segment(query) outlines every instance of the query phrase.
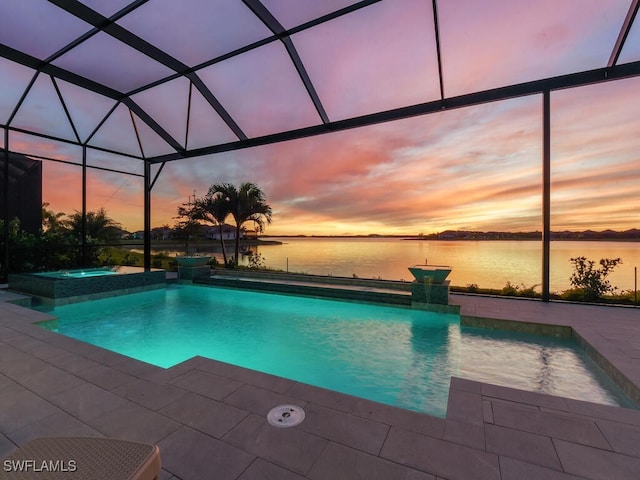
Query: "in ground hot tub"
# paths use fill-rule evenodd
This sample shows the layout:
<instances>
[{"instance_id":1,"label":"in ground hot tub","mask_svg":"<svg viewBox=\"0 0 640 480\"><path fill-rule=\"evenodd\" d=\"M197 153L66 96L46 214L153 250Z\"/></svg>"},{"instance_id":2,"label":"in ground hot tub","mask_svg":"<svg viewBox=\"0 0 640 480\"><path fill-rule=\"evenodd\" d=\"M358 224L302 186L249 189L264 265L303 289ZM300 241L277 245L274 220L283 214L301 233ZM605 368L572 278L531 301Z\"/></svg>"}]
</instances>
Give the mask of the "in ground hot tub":
<instances>
[{"instance_id":1,"label":"in ground hot tub","mask_svg":"<svg viewBox=\"0 0 640 480\"><path fill-rule=\"evenodd\" d=\"M59 305L149 290L166 286L166 275L164 270L154 269L147 271L140 267L116 266L112 267L68 270L46 272L14 274L9 274L9 289L32 296L47 304Z\"/></svg>"},{"instance_id":2,"label":"in ground hot tub","mask_svg":"<svg viewBox=\"0 0 640 480\"><path fill-rule=\"evenodd\" d=\"M119 272L114 268L97 268L93 269L62 270L56 271L37 273L34 275L50 278L69 279L67 278L85 278L102 276L113 275L117 275Z\"/></svg>"}]
</instances>

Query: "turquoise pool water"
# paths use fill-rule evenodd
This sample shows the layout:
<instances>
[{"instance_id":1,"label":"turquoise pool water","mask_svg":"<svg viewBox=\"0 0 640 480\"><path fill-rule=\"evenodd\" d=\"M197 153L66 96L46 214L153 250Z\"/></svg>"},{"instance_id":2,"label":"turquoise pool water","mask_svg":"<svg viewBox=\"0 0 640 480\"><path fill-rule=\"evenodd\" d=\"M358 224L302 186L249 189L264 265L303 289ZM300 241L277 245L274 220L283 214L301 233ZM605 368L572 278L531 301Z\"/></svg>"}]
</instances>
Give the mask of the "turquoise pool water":
<instances>
[{"instance_id":1,"label":"turquoise pool water","mask_svg":"<svg viewBox=\"0 0 640 480\"><path fill-rule=\"evenodd\" d=\"M533 391L559 395L608 404L632 406L624 396L570 340L491 331L461 327L457 315L432 313L418 310L208 287L179 285L160 290L56 307L51 313L59 319L42 325L66 335L166 368L198 355L401 407L443 417L446 412L450 376L458 376Z\"/></svg>"},{"instance_id":2,"label":"turquoise pool water","mask_svg":"<svg viewBox=\"0 0 640 480\"><path fill-rule=\"evenodd\" d=\"M115 269L101 268L97 268L95 269L64 270L48 272L41 272L33 275L52 278L82 278L113 275L121 273Z\"/></svg>"}]
</instances>

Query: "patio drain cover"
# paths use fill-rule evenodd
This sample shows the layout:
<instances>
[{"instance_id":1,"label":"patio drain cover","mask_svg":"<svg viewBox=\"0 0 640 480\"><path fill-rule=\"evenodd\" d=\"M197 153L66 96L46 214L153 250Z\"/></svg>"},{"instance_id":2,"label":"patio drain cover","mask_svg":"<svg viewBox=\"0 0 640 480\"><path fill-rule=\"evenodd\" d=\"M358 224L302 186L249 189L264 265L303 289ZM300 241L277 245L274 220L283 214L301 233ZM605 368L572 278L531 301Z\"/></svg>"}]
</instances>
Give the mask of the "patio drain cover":
<instances>
[{"instance_id":1,"label":"patio drain cover","mask_svg":"<svg viewBox=\"0 0 640 480\"><path fill-rule=\"evenodd\" d=\"M278 427L291 427L299 424L305 419L305 412L301 407L294 405L281 405L274 408L268 413L267 418L270 425Z\"/></svg>"}]
</instances>

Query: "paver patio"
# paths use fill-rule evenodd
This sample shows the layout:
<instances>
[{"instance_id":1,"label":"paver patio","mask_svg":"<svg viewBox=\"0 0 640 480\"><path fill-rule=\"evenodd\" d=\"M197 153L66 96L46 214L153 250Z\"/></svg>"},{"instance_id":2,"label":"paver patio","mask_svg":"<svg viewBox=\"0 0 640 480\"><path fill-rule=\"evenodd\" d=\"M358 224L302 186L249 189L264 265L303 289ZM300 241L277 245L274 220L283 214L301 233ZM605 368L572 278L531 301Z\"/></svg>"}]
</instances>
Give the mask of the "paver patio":
<instances>
[{"instance_id":1,"label":"paver patio","mask_svg":"<svg viewBox=\"0 0 640 480\"><path fill-rule=\"evenodd\" d=\"M161 479L379 479L607 479L640 479L640 411L521 391L457 378L452 379L446 419L432 417L203 358L198 356L166 370L33 326L47 315L7 302L17 297L0 289L0 331L0 458L35 437L65 435L108 436L160 444L163 465ZM570 326L587 350L614 376L625 383L631 397L640 392L640 313L637 309L578 305L454 295L452 301L461 305L461 317L470 321L516 321L525 326L535 324ZM290 402L305 408L306 420L296 427L280 429L268 425L265 414L274 406Z\"/></svg>"}]
</instances>

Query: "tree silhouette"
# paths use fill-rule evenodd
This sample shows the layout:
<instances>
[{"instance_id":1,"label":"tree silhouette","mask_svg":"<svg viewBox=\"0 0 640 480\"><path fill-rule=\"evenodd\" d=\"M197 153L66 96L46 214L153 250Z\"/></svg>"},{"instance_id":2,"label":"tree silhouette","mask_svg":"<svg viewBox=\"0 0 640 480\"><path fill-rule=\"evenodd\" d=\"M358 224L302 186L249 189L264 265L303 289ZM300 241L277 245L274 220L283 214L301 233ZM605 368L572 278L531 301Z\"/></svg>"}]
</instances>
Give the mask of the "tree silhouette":
<instances>
[{"instance_id":1,"label":"tree silhouette","mask_svg":"<svg viewBox=\"0 0 640 480\"><path fill-rule=\"evenodd\" d=\"M234 264L238 266L240 234L242 226L248 222L253 222L257 232L262 232L266 224L270 224L272 219L272 209L267 203L263 192L255 183L248 182L241 184L238 189L231 183L212 184L207 194L207 198L211 199L212 205L219 208L217 222L221 225L228 215L232 216L235 222L236 231Z\"/></svg>"},{"instance_id":2,"label":"tree silhouette","mask_svg":"<svg viewBox=\"0 0 640 480\"><path fill-rule=\"evenodd\" d=\"M226 218L230 213L230 202L227 196L217 189L212 192L213 184L208 193L204 198L195 200L194 205L196 218L202 219L214 226L218 226L222 252L225 266L227 261L223 232L224 223ZM221 188L224 186L225 191L231 192L235 187L229 184L214 185Z\"/></svg>"},{"instance_id":3,"label":"tree silhouette","mask_svg":"<svg viewBox=\"0 0 640 480\"><path fill-rule=\"evenodd\" d=\"M185 253L189 255L189 243L192 236L197 235L201 225L199 223L197 206L196 206L194 198L194 202L190 201L179 206L177 212L178 216L174 218L177 220L174 225L174 229L177 234L185 239Z\"/></svg>"},{"instance_id":4,"label":"tree silhouette","mask_svg":"<svg viewBox=\"0 0 640 480\"><path fill-rule=\"evenodd\" d=\"M121 225L117 222L109 217L105 209L101 207L99 210L86 212L86 231L87 240L93 240L100 243L106 243L118 240L122 230ZM71 232L75 238L80 239L82 234L82 212L75 211L65 222L66 226Z\"/></svg>"}]
</instances>

